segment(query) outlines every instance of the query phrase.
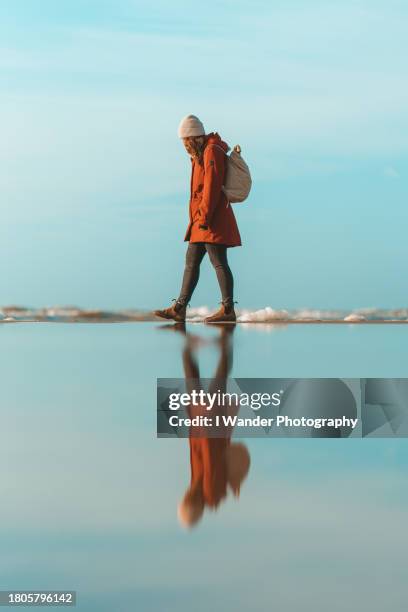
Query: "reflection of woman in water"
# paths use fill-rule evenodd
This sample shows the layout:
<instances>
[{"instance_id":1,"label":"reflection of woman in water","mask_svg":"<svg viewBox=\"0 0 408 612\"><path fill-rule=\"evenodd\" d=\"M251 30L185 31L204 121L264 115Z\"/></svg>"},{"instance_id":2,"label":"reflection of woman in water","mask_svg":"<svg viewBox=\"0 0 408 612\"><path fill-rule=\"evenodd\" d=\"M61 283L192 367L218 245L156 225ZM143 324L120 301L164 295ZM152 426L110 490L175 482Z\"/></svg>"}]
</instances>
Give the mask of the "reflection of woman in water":
<instances>
[{"instance_id":1,"label":"reflection of woman in water","mask_svg":"<svg viewBox=\"0 0 408 612\"><path fill-rule=\"evenodd\" d=\"M244 444L231 442L232 427L221 426L216 428L191 427L189 436L191 477L190 485L178 507L179 520L185 527L193 527L201 518L205 508L216 509L227 494L229 488L235 496L239 495L241 484L248 473L250 461L248 450ZM207 392L212 393L220 392L225 393L227 389L227 378L232 366L232 356L231 337L235 326L225 325L220 330L220 356L215 376ZM186 390L189 394L194 390L198 391L203 388L201 384L198 364L193 354L191 339L187 336L183 356L183 363L186 382ZM239 406L231 404L227 406L213 406L210 415L214 418L216 414L236 414ZM189 417L209 414L204 405L188 407Z\"/></svg>"}]
</instances>

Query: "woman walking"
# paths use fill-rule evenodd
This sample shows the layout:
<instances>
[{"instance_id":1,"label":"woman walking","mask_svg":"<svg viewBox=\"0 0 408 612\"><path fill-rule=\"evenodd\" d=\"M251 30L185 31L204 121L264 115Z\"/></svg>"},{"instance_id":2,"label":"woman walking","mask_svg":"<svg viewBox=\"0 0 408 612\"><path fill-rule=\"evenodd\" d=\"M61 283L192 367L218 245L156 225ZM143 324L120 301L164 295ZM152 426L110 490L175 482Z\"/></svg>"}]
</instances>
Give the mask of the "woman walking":
<instances>
[{"instance_id":1,"label":"woman walking","mask_svg":"<svg viewBox=\"0 0 408 612\"><path fill-rule=\"evenodd\" d=\"M241 239L233 211L222 188L225 179L226 163L226 154L230 147L221 138L217 132L206 134L202 123L195 115L187 115L179 124L178 135L182 140L186 150L190 157L192 166L190 186L189 223L184 239L189 242L186 255L185 267L180 295L173 305L163 310L153 311L157 316L178 321L185 321L187 306L198 282L201 261L207 252L216 273L222 297L221 307L214 315L206 318L205 323L236 321L233 296L234 281L227 257L227 247L241 246Z\"/></svg>"}]
</instances>

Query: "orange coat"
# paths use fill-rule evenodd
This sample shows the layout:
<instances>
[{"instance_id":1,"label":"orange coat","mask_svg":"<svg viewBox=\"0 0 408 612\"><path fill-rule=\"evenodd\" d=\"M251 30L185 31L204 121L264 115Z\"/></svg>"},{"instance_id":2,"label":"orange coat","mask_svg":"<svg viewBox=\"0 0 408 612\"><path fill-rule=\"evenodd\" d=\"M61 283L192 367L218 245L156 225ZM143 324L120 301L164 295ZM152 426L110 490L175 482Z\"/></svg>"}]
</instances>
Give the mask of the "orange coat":
<instances>
[{"instance_id":1,"label":"orange coat","mask_svg":"<svg viewBox=\"0 0 408 612\"><path fill-rule=\"evenodd\" d=\"M230 203L222 190L226 168L226 156L220 148L227 152L230 147L221 138L216 131L206 135L202 165L191 156L192 170L191 175L189 211L189 223L184 240L194 243L201 242L224 244L230 247L241 246L241 240L235 217ZM200 229L199 225L206 225L209 229Z\"/></svg>"}]
</instances>

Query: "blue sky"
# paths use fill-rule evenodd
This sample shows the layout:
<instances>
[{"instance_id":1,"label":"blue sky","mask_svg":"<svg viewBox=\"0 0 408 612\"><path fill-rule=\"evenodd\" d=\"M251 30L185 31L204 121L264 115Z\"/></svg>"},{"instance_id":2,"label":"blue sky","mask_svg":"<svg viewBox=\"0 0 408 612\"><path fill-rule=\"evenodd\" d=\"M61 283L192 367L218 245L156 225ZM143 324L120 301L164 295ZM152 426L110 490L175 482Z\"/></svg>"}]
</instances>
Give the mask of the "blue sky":
<instances>
[{"instance_id":1,"label":"blue sky","mask_svg":"<svg viewBox=\"0 0 408 612\"><path fill-rule=\"evenodd\" d=\"M229 253L236 280L236 297L241 307L353 307L406 305L405 263L407 256L408 83L406 61L408 50L405 28L408 9L402 1L373 1L209 2L200 11L197 4L183 1L68 0L36 2L12 0L0 4L0 117L1 259L3 266L1 302L33 305L76 304L88 307L160 307L178 294L184 257L190 163L175 133L180 118L190 112L199 115L208 131L218 131L231 146L240 142L254 178L253 192L247 204L235 208L244 246ZM206 261L192 304L216 304L219 299L214 273Z\"/></svg>"}]
</instances>

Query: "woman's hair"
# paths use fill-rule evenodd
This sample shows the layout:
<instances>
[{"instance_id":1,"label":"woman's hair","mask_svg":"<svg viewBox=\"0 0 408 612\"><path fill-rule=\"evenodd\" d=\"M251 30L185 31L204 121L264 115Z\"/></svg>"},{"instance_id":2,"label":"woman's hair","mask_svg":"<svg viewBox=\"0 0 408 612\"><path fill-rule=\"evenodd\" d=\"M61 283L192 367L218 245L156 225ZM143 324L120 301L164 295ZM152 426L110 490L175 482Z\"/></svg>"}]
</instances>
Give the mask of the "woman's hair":
<instances>
[{"instance_id":1,"label":"woman's hair","mask_svg":"<svg viewBox=\"0 0 408 612\"><path fill-rule=\"evenodd\" d=\"M189 145L193 151L193 155L197 160L200 165L204 165L203 164L204 142L199 142L196 137L189 137L188 139Z\"/></svg>"}]
</instances>

